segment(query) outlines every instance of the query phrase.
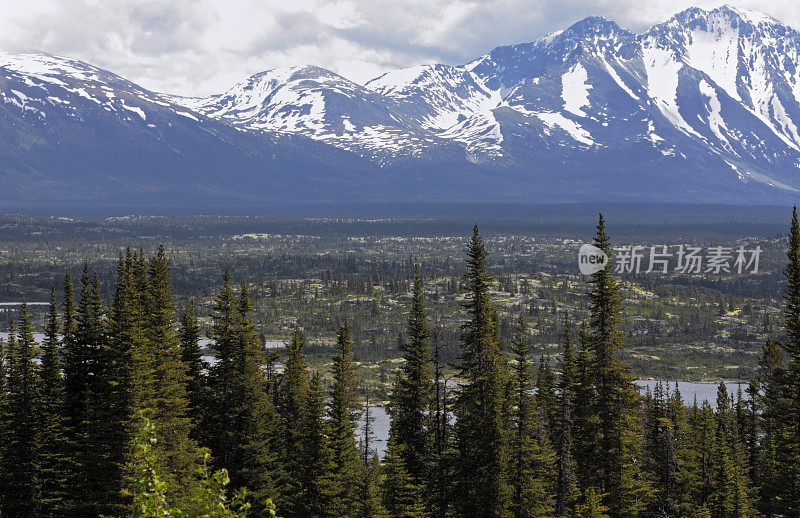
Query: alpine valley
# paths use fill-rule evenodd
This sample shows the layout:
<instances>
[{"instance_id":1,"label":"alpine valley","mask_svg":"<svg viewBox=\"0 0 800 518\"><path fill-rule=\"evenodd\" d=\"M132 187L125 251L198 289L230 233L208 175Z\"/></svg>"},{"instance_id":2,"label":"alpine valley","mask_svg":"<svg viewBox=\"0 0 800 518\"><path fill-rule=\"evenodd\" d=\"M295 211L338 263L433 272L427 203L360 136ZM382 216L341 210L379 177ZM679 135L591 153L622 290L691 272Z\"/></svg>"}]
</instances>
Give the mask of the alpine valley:
<instances>
[{"instance_id":1,"label":"alpine valley","mask_svg":"<svg viewBox=\"0 0 800 518\"><path fill-rule=\"evenodd\" d=\"M314 65L267 70L246 79L220 94L203 99L151 92L119 76L81 61L38 52L0 53L0 208L116 206L199 208L205 206L264 207L271 203L444 202L565 202L606 201L765 204L790 202L800 194L800 31L760 13L724 6L710 11L691 8L637 35L604 18L590 17L533 42L500 47L463 65L427 65L389 72L362 85Z\"/></svg>"}]
</instances>

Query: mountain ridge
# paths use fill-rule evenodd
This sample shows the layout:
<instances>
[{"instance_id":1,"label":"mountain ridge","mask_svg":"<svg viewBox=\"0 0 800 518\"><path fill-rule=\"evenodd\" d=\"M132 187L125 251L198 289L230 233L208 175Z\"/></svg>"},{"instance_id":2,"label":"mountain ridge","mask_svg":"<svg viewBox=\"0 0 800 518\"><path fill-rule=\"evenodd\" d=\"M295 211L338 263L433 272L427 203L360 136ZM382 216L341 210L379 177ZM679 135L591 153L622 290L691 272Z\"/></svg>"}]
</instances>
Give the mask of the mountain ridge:
<instances>
[{"instance_id":1,"label":"mountain ridge","mask_svg":"<svg viewBox=\"0 0 800 518\"><path fill-rule=\"evenodd\" d=\"M462 65L431 64L391 71L360 85L324 68L308 65L268 70L243 79L225 92L199 99L149 91L117 75L77 60L40 53L0 53L0 151L0 186L15 195L14 203L64 201L59 197L136 202L149 195L169 203L199 202L217 196L250 204L273 199L365 201L436 200L583 201L587 200L763 203L792 201L800 190L800 32L758 12L725 6L710 10L690 8L638 35L603 17L590 17L531 42L501 46ZM181 199L176 193L184 189L191 194Z\"/></svg>"}]
</instances>

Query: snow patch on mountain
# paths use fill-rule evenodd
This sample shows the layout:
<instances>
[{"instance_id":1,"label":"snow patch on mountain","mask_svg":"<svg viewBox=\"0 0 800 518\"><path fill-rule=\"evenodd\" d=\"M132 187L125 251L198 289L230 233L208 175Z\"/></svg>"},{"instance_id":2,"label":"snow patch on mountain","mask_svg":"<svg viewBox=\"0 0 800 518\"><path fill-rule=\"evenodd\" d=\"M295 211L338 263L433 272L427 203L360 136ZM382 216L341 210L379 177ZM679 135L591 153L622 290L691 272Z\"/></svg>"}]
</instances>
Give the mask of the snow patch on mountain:
<instances>
[{"instance_id":1,"label":"snow patch on mountain","mask_svg":"<svg viewBox=\"0 0 800 518\"><path fill-rule=\"evenodd\" d=\"M535 114L549 128L559 128L568 134L571 138L580 143L591 146L595 143L592 138L591 134L574 121L570 120L560 113L554 113L547 112Z\"/></svg>"},{"instance_id":2,"label":"snow patch on mountain","mask_svg":"<svg viewBox=\"0 0 800 518\"><path fill-rule=\"evenodd\" d=\"M591 84L587 84L588 76L586 69L579 63L573 66L569 71L562 76L562 98L564 101L564 108L565 110L581 117L586 117L586 113L581 108L589 106L589 90L593 88Z\"/></svg>"}]
</instances>

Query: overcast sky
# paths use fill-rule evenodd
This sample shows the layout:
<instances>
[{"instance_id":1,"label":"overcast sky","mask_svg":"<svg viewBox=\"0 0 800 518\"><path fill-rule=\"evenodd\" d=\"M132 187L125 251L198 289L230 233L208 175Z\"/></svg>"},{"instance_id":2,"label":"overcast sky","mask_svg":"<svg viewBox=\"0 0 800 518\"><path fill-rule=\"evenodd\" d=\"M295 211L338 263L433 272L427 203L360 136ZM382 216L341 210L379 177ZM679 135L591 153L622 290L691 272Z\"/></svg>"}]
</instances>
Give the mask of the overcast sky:
<instances>
[{"instance_id":1,"label":"overcast sky","mask_svg":"<svg viewBox=\"0 0 800 518\"><path fill-rule=\"evenodd\" d=\"M689 6L713 8L726 2L704 0L235 0L3 0L0 18L0 47L8 50L32 48L81 59L121 75L149 89L175 94L202 95L222 92L244 77L268 69L287 65L312 64L325 67L361 83L388 70L428 63L460 64L485 53L498 45L530 41L590 15L602 15L637 33ZM760 10L788 24L800 28L800 0L730 0L728 4Z\"/></svg>"}]
</instances>

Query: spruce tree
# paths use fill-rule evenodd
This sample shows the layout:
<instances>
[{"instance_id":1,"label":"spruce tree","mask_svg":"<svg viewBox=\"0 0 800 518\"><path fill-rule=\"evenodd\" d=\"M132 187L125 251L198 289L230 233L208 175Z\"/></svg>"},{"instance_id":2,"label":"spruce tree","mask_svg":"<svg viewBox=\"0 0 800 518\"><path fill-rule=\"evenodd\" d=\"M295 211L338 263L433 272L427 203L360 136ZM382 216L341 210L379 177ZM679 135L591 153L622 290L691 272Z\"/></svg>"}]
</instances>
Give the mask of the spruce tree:
<instances>
[{"instance_id":1,"label":"spruce tree","mask_svg":"<svg viewBox=\"0 0 800 518\"><path fill-rule=\"evenodd\" d=\"M427 413L430 409L433 384L430 343L432 331L428 322L423 298L422 283L415 267L412 303L407 329L408 343L403 343L400 348L404 360L396 374L392 400L392 420L391 425L395 439L402 453L406 471L418 485L422 481L429 455L429 439L426 424L428 420Z\"/></svg>"},{"instance_id":2,"label":"spruce tree","mask_svg":"<svg viewBox=\"0 0 800 518\"><path fill-rule=\"evenodd\" d=\"M564 341L561 368L561 376L559 381L560 395L560 416L556 443L555 444L557 456L557 479L555 503L555 515L559 517L570 516L574 504L576 488L574 459L572 453L573 443L573 401L575 390L575 362L572 339L572 328L569 313L565 311L564 322Z\"/></svg>"},{"instance_id":3,"label":"spruce tree","mask_svg":"<svg viewBox=\"0 0 800 518\"><path fill-rule=\"evenodd\" d=\"M586 324L582 324L580 329L579 350L576 358L575 379L575 388L572 401L574 429L573 454L575 459L576 473L576 479L581 490L585 490L590 487L598 487L600 476L599 457L602 453L599 448L597 437L599 426L599 417L594 411L594 405L597 395L595 384L593 358L591 350L591 342Z\"/></svg>"},{"instance_id":4,"label":"spruce tree","mask_svg":"<svg viewBox=\"0 0 800 518\"><path fill-rule=\"evenodd\" d=\"M668 405L669 400L662 383L658 382L655 387L652 394L646 398L647 441L648 459L649 466L652 473L656 490L650 506L650 513L657 515L670 516L675 516L678 510L680 499L676 450L676 439L673 421L669 418Z\"/></svg>"},{"instance_id":5,"label":"spruce tree","mask_svg":"<svg viewBox=\"0 0 800 518\"><path fill-rule=\"evenodd\" d=\"M334 471L334 461L329 438L330 424L326 417L323 392L319 375L315 373L310 380L306 408L300 423L301 436L298 448L302 455L299 464L300 470L297 476L297 486L302 493L293 497L294 501L290 509L291 516L304 517L308 516L337 517L333 507L337 495L339 479Z\"/></svg>"},{"instance_id":6,"label":"spruce tree","mask_svg":"<svg viewBox=\"0 0 800 518\"><path fill-rule=\"evenodd\" d=\"M69 460L67 456L69 452L65 424L65 398L64 383L61 367L61 357L59 339L60 324L58 318L55 287L51 291L51 298L45 338L38 377L40 403L39 408L39 469L40 497L42 514L48 516L60 516L66 513L66 489Z\"/></svg>"},{"instance_id":7,"label":"spruce tree","mask_svg":"<svg viewBox=\"0 0 800 518\"><path fill-rule=\"evenodd\" d=\"M779 496L784 485L779 467L781 463L779 449L781 442L782 424L786 411L785 406L786 400L783 395L785 374L784 360L778 341L769 338L765 343L759 365L760 369L759 378L760 391L756 396L762 402L760 450L755 475L756 485L759 489L758 508L766 517L776 516L782 509Z\"/></svg>"},{"instance_id":8,"label":"spruce tree","mask_svg":"<svg viewBox=\"0 0 800 518\"><path fill-rule=\"evenodd\" d=\"M362 466L360 478L357 482L358 488L358 506L356 514L357 518L378 518L387 516L386 510L382 507L379 485L381 474L381 465L377 454L370 446L373 440L373 421L369 393L367 393L363 414L362 438L360 443Z\"/></svg>"},{"instance_id":9,"label":"spruce tree","mask_svg":"<svg viewBox=\"0 0 800 518\"><path fill-rule=\"evenodd\" d=\"M6 454L4 459L6 480L4 487L8 491L5 506L6 515L18 517L38 516L40 508L39 451L39 399L34 360L34 340L27 305L24 301L21 308L19 328L16 340L10 342L10 351L11 359L8 380L8 390L7 413L8 425ZM10 333L15 332L12 326Z\"/></svg>"},{"instance_id":10,"label":"spruce tree","mask_svg":"<svg viewBox=\"0 0 800 518\"><path fill-rule=\"evenodd\" d=\"M725 384L721 381L718 388L716 418L717 422L715 448L712 456L714 468L713 494L710 507L711 513L714 518L726 518L730 517L741 518L750 516L750 508L748 496L748 483L744 472L745 466L736 428L735 416Z\"/></svg>"},{"instance_id":11,"label":"spruce tree","mask_svg":"<svg viewBox=\"0 0 800 518\"><path fill-rule=\"evenodd\" d=\"M540 356L539 367L537 372L535 385L536 393L535 399L537 408L542 417L545 430L549 441L554 445L557 441L557 435L559 411L558 398L556 391L555 375L550 364L550 357L545 355Z\"/></svg>"},{"instance_id":12,"label":"spruce tree","mask_svg":"<svg viewBox=\"0 0 800 518\"><path fill-rule=\"evenodd\" d=\"M188 380L177 333L175 327L175 306L170 285L169 264L162 244L155 256L150 259L148 271L149 290L146 295L147 304L144 310L144 340L152 362L152 399L147 404L157 440L155 447L158 456L162 459L164 480L170 489L168 496L170 502L185 503L186 495L191 494L200 460L196 445L190 437L191 425L187 392Z\"/></svg>"},{"instance_id":13,"label":"spruce tree","mask_svg":"<svg viewBox=\"0 0 800 518\"><path fill-rule=\"evenodd\" d=\"M612 514L622 516L634 515L642 511L649 496L651 488L642 469L642 433L639 417L639 395L633 385L628 366L618 357L625 346L619 327L622 309L622 300L619 294L619 285L611 273L611 264L592 275L589 295L591 316L590 323L591 344L594 355L594 380L597 392L593 407L598 417L597 450L603 453L599 459L599 478L597 486L604 495L604 501ZM610 256L611 252L610 240L605 230L605 223L601 213L594 244Z\"/></svg>"},{"instance_id":14,"label":"spruce tree","mask_svg":"<svg viewBox=\"0 0 800 518\"><path fill-rule=\"evenodd\" d=\"M117 267L117 280L112 304L108 312L108 335L101 362L97 390L102 394L96 397L99 428L103 432L102 445L108 463L120 467L120 473L115 469L108 479L121 476L120 485L127 485L126 479L132 475L128 454L136 425L133 416L151 401L152 393L143 387L150 387L152 382L152 371L150 357L144 350L144 345L141 296L133 276L134 257L129 249L125 255L120 254ZM129 499L121 505L130 505ZM118 512L124 512L124 506Z\"/></svg>"},{"instance_id":15,"label":"spruce tree","mask_svg":"<svg viewBox=\"0 0 800 518\"><path fill-rule=\"evenodd\" d=\"M674 452L676 473L677 493L675 500L679 515L689 515L694 506L691 497L693 488L697 482L693 468L693 454L690 446L693 438L689 423L687 410L676 382L674 390L670 396L667 404L666 417L670 422L674 439Z\"/></svg>"},{"instance_id":16,"label":"spruce tree","mask_svg":"<svg viewBox=\"0 0 800 518\"><path fill-rule=\"evenodd\" d=\"M692 464L690 468L693 472L694 484L692 488L692 500L694 509L698 511L710 509L714 492L715 468L717 441L716 424L713 411L709 403L705 400L700 407L695 403L690 422L693 439L691 446L692 450Z\"/></svg>"},{"instance_id":17,"label":"spruce tree","mask_svg":"<svg viewBox=\"0 0 800 518\"><path fill-rule=\"evenodd\" d=\"M362 468L359 462L355 439L356 421L359 414L359 404L356 397L355 365L352 356L352 341L349 327L346 323L337 333L337 345L338 355L334 357L333 370L333 383L329 410L330 424L330 442L332 451L334 486L338 489L331 507L333 511L342 515L353 515L357 509L357 494L353 481L358 480Z\"/></svg>"},{"instance_id":18,"label":"spruce tree","mask_svg":"<svg viewBox=\"0 0 800 518\"><path fill-rule=\"evenodd\" d=\"M512 494L508 476L511 465L509 454L510 429L506 393L509 380L508 367L498 329L497 311L488 294L494 278L488 273L487 253L476 224L468 250L468 270L466 276L468 291L465 307L470 320L464 324L461 342L461 362L459 375L464 381L455 401L456 421L454 435L456 455L454 504L458 513L490 517L508 515Z\"/></svg>"},{"instance_id":19,"label":"spruce tree","mask_svg":"<svg viewBox=\"0 0 800 518\"><path fill-rule=\"evenodd\" d=\"M231 487L235 489L246 487L251 495L251 502L256 510L261 510L266 499L275 496L278 482L281 478L279 462L280 444L279 420L271 399L264 369L265 359L254 325L248 316L252 308L245 284L238 299L230 283L230 279L226 270L222 289L215 299L212 331L218 362L211 369L209 379L211 395L214 399L208 432L212 451L219 468L227 467L230 473Z\"/></svg>"},{"instance_id":20,"label":"spruce tree","mask_svg":"<svg viewBox=\"0 0 800 518\"><path fill-rule=\"evenodd\" d=\"M406 470L404 461L400 451L402 449L393 438L391 431L387 446L382 465L381 496L382 505L390 516L400 518L420 518L425 516L425 509L420 499L420 489Z\"/></svg>"},{"instance_id":21,"label":"spruce tree","mask_svg":"<svg viewBox=\"0 0 800 518\"><path fill-rule=\"evenodd\" d=\"M785 273L787 283L784 298L784 329L789 338L782 344L787 354L786 372L784 385L787 404L782 418L777 469L783 482L779 487L778 499L780 503L776 510L778 514L793 515L800 515L800 226L796 206L793 211L787 255L787 265Z\"/></svg>"},{"instance_id":22,"label":"spruce tree","mask_svg":"<svg viewBox=\"0 0 800 518\"><path fill-rule=\"evenodd\" d=\"M534 387L530 347L527 337L527 328L521 317L518 322L515 340L512 349L515 361L513 369L514 398L512 422L513 426L513 439L511 443L512 460L511 475L513 493L511 507L512 514L515 518L547 516L552 512L552 508L545 479L551 469L552 457L547 438L542 425L543 413L538 413L532 392Z\"/></svg>"},{"instance_id":23,"label":"spruce tree","mask_svg":"<svg viewBox=\"0 0 800 518\"><path fill-rule=\"evenodd\" d=\"M306 340L296 327L291 341L287 345L287 356L279 394L279 413L284 436L283 461L286 479L283 490L282 513L290 518L302 516L299 512L305 509L303 480L306 467L304 464L312 453L304 451L306 443L303 436L305 432L303 425L309 411L309 384L308 369L303 352Z\"/></svg>"},{"instance_id":24,"label":"spruce tree","mask_svg":"<svg viewBox=\"0 0 800 518\"><path fill-rule=\"evenodd\" d=\"M83 516L121 513L122 495L122 467L108 456L107 429L115 424L103 421L104 411L111 403L107 398L104 370L107 335L104 319L104 310L98 277L90 273L88 265L84 265L81 281L80 299L73 316L70 307L71 282L67 283L65 300L64 365L67 411L67 420L73 452L75 471L70 477L69 489L72 512Z\"/></svg>"},{"instance_id":25,"label":"spruce tree","mask_svg":"<svg viewBox=\"0 0 800 518\"><path fill-rule=\"evenodd\" d=\"M199 344L200 332L195 303L189 303L184 307L180 321L180 341L181 359L186 367L187 381L188 414L193 425L190 437L197 442L202 442L203 438L200 434L203 419L208 406L208 385L206 373L209 367L203 359Z\"/></svg>"}]
</instances>

